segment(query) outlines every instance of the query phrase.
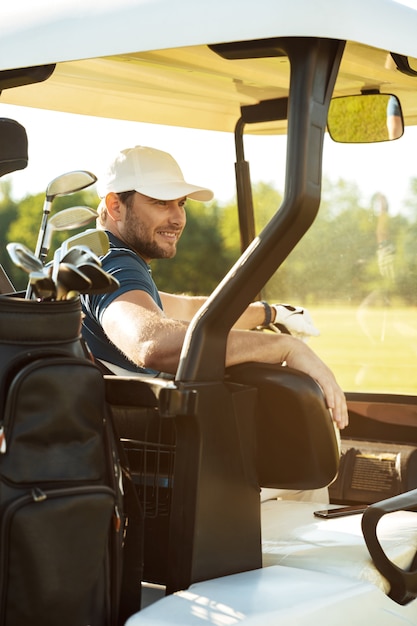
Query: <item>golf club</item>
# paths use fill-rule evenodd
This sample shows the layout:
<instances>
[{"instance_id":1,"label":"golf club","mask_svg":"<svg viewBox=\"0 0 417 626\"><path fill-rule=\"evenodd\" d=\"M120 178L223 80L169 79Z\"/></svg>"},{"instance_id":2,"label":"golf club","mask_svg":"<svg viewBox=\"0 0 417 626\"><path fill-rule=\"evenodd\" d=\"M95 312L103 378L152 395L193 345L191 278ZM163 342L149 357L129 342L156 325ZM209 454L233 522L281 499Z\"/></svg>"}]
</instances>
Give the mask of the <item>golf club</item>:
<instances>
[{"instance_id":1,"label":"golf club","mask_svg":"<svg viewBox=\"0 0 417 626\"><path fill-rule=\"evenodd\" d=\"M47 223L53 200L58 196L69 195L86 188L94 183L97 179L95 175L87 171L80 170L63 174L53 180L48 184L43 209L42 219L36 247L35 254L39 257L42 249L46 231Z\"/></svg>"},{"instance_id":2,"label":"golf club","mask_svg":"<svg viewBox=\"0 0 417 626\"><path fill-rule=\"evenodd\" d=\"M54 281L56 282L59 265L70 249L74 247L87 247L92 255L96 255L96 257L102 256L106 254L109 248L109 240L107 235L104 231L96 229L88 229L80 233L75 235L64 241L60 248L55 251L53 265L54 265L53 276Z\"/></svg>"},{"instance_id":3,"label":"golf club","mask_svg":"<svg viewBox=\"0 0 417 626\"><path fill-rule=\"evenodd\" d=\"M6 248L11 259L14 264L28 273L35 271L43 271L44 267L40 260L28 247L21 243L12 242L7 244Z\"/></svg>"},{"instance_id":4,"label":"golf club","mask_svg":"<svg viewBox=\"0 0 417 626\"><path fill-rule=\"evenodd\" d=\"M56 231L72 230L86 225L93 220L97 218L97 211L87 206L77 206L65 209L51 216L48 221L42 246L39 257L44 264L50 248L53 233Z\"/></svg>"},{"instance_id":5,"label":"golf club","mask_svg":"<svg viewBox=\"0 0 417 626\"><path fill-rule=\"evenodd\" d=\"M81 233L74 235L62 243L61 248L61 253L63 257L71 247L84 245L89 248L97 257L103 256L109 251L109 240L107 235L103 230L95 229L87 229Z\"/></svg>"},{"instance_id":6,"label":"golf club","mask_svg":"<svg viewBox=\"0 0 417 626\"><path fill-rule=\"evenodd\" d=\"M22 269L29 274L29 280L28 287L31 291L31 295L34 292L38 298L42 300L54 298L56 293L55 285L51 275L51 269L44 266L31 250L27 248L24 244L13 242L6 245L8 253L14 264Z\"/></svg>"},{"instance_id":7,"label":"golf club","mask_svg":"<svg viewBox=\"0 0 417 626\"><path fill-rule=\"evenodd\" d=\"M54 256L52 276L56 283L58 274L60 263L69 263L77 266L81 263L91 262L101 267L101 262L98 256L92 252L90 248L84 245L77 245L64 252L63 253L62 247L56 250Z\"/></svg>"},{"instance_id":8,"label":"golf club","mask_svg":"<svg viewBox=\"0 0 417 626\"><path fill-rule=\"evenodd\" d=\"M90 279L74 265L67 263L60 263L57 278L57 300L62 300L66 299L67 295L70 291L75 291L79 293L83 293L90 288L92 284Z\"/></svg>"},{"instance_id":9,"label":"golf club","mask_svg":"<svg viewBox=\"0 0 417 626\"><path fill-rule=\"evenodd\" d=\"M80 170L63 174L50 182L47 187L45 200L43 207L42 218L36 246L35 255L40 258L42 248L44 247L44 242L49 214L51 209L52 203L56 197L71 194L86 188L94 183L97 179L95 175L88 171ZM30 299L32 295L32 291L29 284L26 291L26 298Z\"/></svg>"},{"instance_id":10,"label":"golf club","mask_svg":"<svg viewBox=\"0 0 417 626\"><path fill-rule=\"evenodd\" d=\"M38 299L42 301L55 299L56 295L56 288L51 276L44 273L44 271L32 271L29 276L29 283Z\"/></svg>"},{"instance_id":11,"label":"golf club","mask_svg":"<svg viewBox=\"0 0 417 626\"><path fill-rule=\"evenodd\" d=\"M88 246L84 245L77 245L71 248L61 257L61 261L65 262L72 263L78 266L81 263L92 263L100 267L101 267L101 260Z\"/></svg>"},{"instance_id":12,"label":"golf club","mask_svg":"<svg viewBox=\"0 0 417 626\"><path fill-rule=\"evenodd\" d=\"M34 294L39 301L52 300L62 300L67 298L69 293L73 294L86 293L96 294L114 291L119 287L119 282L113 277L102 269L100 258L87 246L83 244L71 246L71 241L67 240L65 248L69 246L63 257L61 248L57 249L54 256L54 261L44 265L40 259L24 244L14 242L7 244L7 250L14 264L29 274L29 287L32 298ZM91 229L86 235L82 233L83 237L77 236L70 238L74 241L87 241L93 244L98 253L106 252L109 244L107 235L102 231Z\"/></svg>"},{"instance_id":13,"label":"golf club","mask_svg":"<svg viewBox=\"0 0 417 626\"><path fill-rule=\"evenodd\" d=\"M57 276L58 274L60 263L68 263L74 265L88 277L92 281L92 286L83 293L95 294L114 291L120 286L119 282L109 274L102 269L100 259L88 246L82 245L71 246L66 253L62 255L60 250L58 250L54 259L54 270L53 275Z\"/></svg>"},{"instance_id":14,"label":"golf club","mask_svg":"<svg viewBox=\"0 0 417 626\"><path fill-rule=\"evenodd\" d=\"M99 266L91 262L86 262L76 265L78 269L91 280L92 285L85 293L91 294L91 295L103 293L109 293L115 291L120 285L119 281L105 271Z\"/></svg>"}]
</instances>

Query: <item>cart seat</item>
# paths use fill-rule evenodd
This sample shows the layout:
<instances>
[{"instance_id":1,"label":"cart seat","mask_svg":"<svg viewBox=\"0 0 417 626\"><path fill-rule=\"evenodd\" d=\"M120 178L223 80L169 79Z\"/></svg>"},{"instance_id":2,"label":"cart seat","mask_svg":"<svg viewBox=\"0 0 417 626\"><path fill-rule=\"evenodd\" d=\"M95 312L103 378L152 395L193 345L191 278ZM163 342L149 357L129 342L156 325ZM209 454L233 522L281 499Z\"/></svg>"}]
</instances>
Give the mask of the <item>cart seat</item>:
<instances>
[{"instance_id":1,"label":"cart seat","mask_svg":"<svg viewBox=\"0 0 417 626\"><path fill-rule=\"evenodd\" d=\"M194 584L188 589L166 597L151 605L129 618L125 626L206 626L210 625L277 626L310 626L315 623L324 626L367 626L375 624L379 626L416 626L417 606L414 602L406 606L397 605L372 584L329 574L281 566L272 566L265 568L223 577Z\"/></svg>"},{"instance_id":2,"label":"cart seat","mask_svg":"<svg viewBox=\"0 0 417 626\"><path fill-rule=\"evenodd\" d=\"M263 567L278 565L306 569L371 583L386 593L390 593L390 584L374 565L364 541L361 525L362 515L358 514L339 518L323 519L314 517L314 510L328 508L323 503L287 501L285 500L269 500L261 504L262 540ZM378 526L378 534L380 542L389 559L400 568L405 570L410 567L417 550L417 512L397 511L382 518Z\"/></svg>"}]
</instances>

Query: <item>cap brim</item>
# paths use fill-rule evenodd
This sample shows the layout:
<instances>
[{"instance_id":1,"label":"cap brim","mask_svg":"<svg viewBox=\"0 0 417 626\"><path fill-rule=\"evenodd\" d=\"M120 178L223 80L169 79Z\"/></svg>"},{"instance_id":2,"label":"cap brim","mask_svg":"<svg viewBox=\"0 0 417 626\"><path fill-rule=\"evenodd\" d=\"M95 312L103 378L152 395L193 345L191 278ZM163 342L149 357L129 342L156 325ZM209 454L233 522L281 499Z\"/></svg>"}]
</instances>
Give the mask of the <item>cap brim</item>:
<instances>
[{"instance_id":1,"label":"cap brim","mask_svg":"<svg viewBox=\"0 0 417 626\"><path fill-rule=\"evenodd\" d=\"M201 201L209 201L213 199L214 195L212 191L206 188L195 186L187 183L179 182L178 183L172 182L173 183L159 184L156 186L149 185L141 187L137 187L135 190L140 193L149 197L161 200L172 200L183 197L187 197Z\"/></svg>"}]
</instances>

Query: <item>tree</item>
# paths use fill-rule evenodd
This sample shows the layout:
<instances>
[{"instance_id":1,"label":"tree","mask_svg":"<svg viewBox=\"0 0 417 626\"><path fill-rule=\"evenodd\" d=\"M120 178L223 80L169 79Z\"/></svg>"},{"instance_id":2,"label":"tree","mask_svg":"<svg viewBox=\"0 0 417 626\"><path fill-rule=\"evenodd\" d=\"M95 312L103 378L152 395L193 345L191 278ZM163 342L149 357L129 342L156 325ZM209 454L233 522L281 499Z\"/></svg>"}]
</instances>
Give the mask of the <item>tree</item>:
<instances>
[{"instance_id":1,"label":"tree","mask_svg":"<svg viewBox=\"0 0 417 626\"><path fill-rule=\"evenodd\" d=\"M18 212L18 205L12 198L12 189L10 181L2 181L0 184L0 263L6 273L12 281L14 269L15 269L6 251L6 246L9 240L7 235L10 228L14 221L16 220Z\"/></svg>"},{"instance_id":2,"label":"tree","mask_svg":"<svg viewBox=\"0 0 417 626\"><path fill-rule=\"evenodd\" d=\"M313 303L317 304L334 300L351 302L352 298L361 299L368 291L370 282L374 279L377 272L375 257L375 220L371 210L363 206L359 189L356 184L339 179L335 184L324 178L322 199L318 214L313 224L266 286L263 295L270 300L291 301L306 304Z\"/></svg>"},{"instance_id":3,"label":"tree","mask_svg":"<svg viewBox=\"0 0 417 626\"><path fill-rule=\"evenodd\" d=\"M409 183L409 187L407 196L404 202L405 207L408 209L411 216L413 220L417 220L417 178L412 178Z\"/></svg>"},{"instance_id":4,"label":"tree","mask_svg":"<svg viewBox=\"0 0 417 626\"><path fill-rule=\"evenodd\" d=\"M260 232L278 209L282 201L282 195L271 185L263 182L259 182L253 185L252 193L255 218L255 228L257 233ZM226 252L231 262L236 260L239 256L241 252L237 203L236 198L224 206L222 210L220 224L220 230Z\"/></svg>"}]
</instances>

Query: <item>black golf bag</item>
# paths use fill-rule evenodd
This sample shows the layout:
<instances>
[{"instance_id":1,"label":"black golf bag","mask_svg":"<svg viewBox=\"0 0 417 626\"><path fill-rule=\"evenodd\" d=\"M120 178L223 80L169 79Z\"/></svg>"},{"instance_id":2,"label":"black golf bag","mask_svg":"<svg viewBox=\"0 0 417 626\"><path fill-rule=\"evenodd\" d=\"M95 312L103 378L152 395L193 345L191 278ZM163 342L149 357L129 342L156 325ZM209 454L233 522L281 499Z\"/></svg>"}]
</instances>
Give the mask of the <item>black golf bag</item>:
<instances>
[{"instance_id":1,"label":"black golf bag","mask_svg":"<svg viewBox=\"0 0 417 626\"><path fill-rule=\"evenodd\" d=\"M137 595L132 605L122 597L123 611L119 613L120 596L122 584L125 516L118 443L107 407L102 374L89 358L80 339L81 311L79 300L52 302L39 302L0 295L0 399L1 413L0 442L0 620L1 626L113 626L123 624L127 616L140 608L140 545L134 544L131 554L135 557L139 580L135 580Z\"/></svg>"}]
</instances>

